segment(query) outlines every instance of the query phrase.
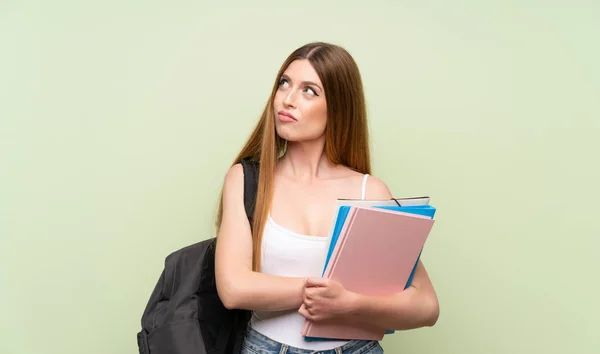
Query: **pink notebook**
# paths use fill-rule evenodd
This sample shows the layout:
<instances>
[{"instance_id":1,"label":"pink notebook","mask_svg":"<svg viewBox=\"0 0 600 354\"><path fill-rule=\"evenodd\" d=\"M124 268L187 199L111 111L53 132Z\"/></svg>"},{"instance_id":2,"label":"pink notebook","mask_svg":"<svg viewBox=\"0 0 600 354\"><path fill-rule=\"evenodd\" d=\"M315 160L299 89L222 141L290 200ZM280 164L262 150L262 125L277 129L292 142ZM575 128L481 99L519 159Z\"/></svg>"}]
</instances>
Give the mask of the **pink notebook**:
<instances>
[{"instance_id":1,"label":"pink notebook","mask_svg":"<svg viewBox=\"0 0 600 354\"><path fill-rule=\"evenodd\" d=\"M351 207L348 216L326 270L324 277L339 281L347 290L366 295L389 295L403 291L417 259L434 224L434 220L427 216L369 207ZM382 340L386 329L378 327L362 326L358 327L343 323L316 323L306 320L302 330L302 336L317 338Z\"/></svg>"}]
</instances>

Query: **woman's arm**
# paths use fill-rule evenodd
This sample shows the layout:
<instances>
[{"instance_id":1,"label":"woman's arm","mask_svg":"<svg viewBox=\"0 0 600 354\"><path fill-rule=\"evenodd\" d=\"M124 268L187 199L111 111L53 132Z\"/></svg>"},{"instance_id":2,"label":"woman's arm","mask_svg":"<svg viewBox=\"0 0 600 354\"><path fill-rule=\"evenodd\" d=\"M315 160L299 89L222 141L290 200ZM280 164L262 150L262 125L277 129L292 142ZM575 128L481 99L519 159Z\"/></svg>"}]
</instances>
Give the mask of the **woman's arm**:
<instances>
[{"instance_id":1,"label":"woman's arm","mask_svg":"<svg viewBox=\"0 0 600 354\"><path fill-rule=\"evenodd\" d=\"M386 329L401 330L411 329L435 325L439 316L439 305L436 293L430 281L422 262L419 261L411 286L402 292L394 295L386 296L365 296L357 294L352 294L353 300L349 310L350 320L365 323L369 323Z\"/></svg>"},{"instance_id":2,"label":"woman's arm","mask_svg":"<svg viewBox=\"0 0 600 354\"><path fill-rule=\"evenodd\" d=\"M217 239L215 272L217 289L220 298L226 308L233 309L242 309L262 311L275 311L293 309L298 309L302 303L302 296L305 282L305 278L293 278L274 276L252 271L252 239L250 226L245 211L243 198L244 188L244 180L243 169L240 164L236 164L228 172L225 178L223 190L223 216Z\"/></svg>"}]
</instances>

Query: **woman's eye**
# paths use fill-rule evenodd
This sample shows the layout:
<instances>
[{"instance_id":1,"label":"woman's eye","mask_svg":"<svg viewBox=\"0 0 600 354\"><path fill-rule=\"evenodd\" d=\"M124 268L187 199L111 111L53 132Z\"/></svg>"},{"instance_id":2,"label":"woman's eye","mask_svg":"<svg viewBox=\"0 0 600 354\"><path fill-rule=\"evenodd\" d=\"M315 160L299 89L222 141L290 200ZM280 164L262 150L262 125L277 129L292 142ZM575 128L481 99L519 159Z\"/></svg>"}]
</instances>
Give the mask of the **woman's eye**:
<instances>
[{"instance_id":1,"label":"woman's eye","mask_svg":"<svg viewBox=\"0 0 600 354\"><path fill-rule=\"evenodd\" d=\"M285 79L281 79L279 82L279 86L283 86L287 84L287 80Z\"/></svg>"},{"instance_id":2,"label":"woman's eye","mask_svg":"<svg viewBox=\"0 0 600 354\"><path fill-rule=\"evenodd\" d=\"M304 89L312 95L316 95L315 96L317 95L315 91L315 89L314 91L311 87L307 87Z\"/></svg>"}]
</instances>

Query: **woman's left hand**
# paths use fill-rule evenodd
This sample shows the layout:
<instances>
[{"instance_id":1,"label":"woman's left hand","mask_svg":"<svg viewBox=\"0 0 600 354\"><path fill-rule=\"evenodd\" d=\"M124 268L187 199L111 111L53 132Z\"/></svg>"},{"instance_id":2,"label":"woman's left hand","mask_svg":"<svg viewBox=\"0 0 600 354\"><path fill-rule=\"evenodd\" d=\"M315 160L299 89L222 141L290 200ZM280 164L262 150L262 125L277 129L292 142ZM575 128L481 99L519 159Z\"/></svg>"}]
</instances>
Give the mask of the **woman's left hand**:
<instances>
[{"instance_id":1,"label":"woman's left hand","mask_svg":"<svg viewBox=\"0 0 600 354\"><path fill-rule=\"evenodd\" d=\"M353 312L356 298L357 295L345 289L342 284L334 280L322 278L308 278L305 284L303 298L303 303L298 312L304 317L311 321L322 321L337 318L348 315Z\"/></svg>"}]
</instances>

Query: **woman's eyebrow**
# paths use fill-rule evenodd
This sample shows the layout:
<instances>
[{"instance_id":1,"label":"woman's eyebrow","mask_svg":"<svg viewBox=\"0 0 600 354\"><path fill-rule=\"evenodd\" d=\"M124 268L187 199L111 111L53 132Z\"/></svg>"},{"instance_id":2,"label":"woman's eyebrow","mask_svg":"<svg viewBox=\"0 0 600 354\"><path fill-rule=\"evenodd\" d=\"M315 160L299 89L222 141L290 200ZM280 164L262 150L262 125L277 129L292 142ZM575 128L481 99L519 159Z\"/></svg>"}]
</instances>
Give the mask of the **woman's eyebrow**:
<instances>
[{"instance_id":1,"label":"woman's eyebrow","mask_svg":"<svg viewBox=\"0 0 600 354\"><path fill-rule=\"evenodd\" d=\"M306 85L311 85L315 86L321 90L322 92L322 88L317 84L311 81L302 81L301 84ZM284 74L283 74L281 78L285 79L289 81L292 81L290 77Z\"/></svg>"}]
</instances>

